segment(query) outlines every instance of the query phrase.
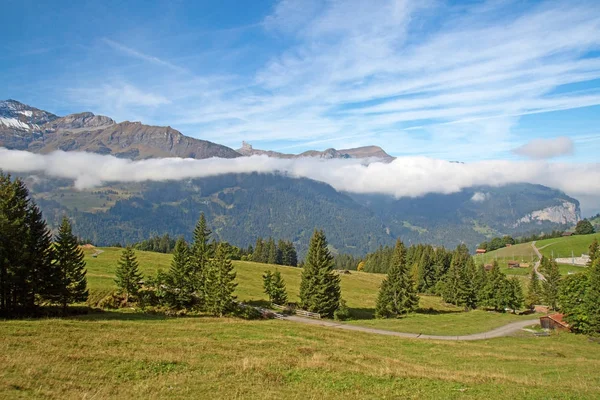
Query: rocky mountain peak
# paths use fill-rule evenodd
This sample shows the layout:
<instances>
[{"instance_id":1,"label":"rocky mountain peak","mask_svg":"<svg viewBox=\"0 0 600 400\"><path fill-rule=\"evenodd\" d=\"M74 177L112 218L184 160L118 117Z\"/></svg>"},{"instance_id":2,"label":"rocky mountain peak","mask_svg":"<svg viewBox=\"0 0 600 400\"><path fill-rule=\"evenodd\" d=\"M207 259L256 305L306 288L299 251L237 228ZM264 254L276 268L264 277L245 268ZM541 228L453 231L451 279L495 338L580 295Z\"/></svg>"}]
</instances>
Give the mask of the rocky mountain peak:
<instances>
[{"instance_id":1,"label":"rocky mountain peak","mask_svg":"<svg viewBox=\"0 0 600 400\"><path fill-rule=\"evenodd\" d=\"M48 131L53 131L61 129L67 130L87 128L96 129L113 125L117 123L110 118L105 116L96 115L90 112L83 112L81 113L73 114L53 120L44 127Z\"/></svg>"}]
</instances>

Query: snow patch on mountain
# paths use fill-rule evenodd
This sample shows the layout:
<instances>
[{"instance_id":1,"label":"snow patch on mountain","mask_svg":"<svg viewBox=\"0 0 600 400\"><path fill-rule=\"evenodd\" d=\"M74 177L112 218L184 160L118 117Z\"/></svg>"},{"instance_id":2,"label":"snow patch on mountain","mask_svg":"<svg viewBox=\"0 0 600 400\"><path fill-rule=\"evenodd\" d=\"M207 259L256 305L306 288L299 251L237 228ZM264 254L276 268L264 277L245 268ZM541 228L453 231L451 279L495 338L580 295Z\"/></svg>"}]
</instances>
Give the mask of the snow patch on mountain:
<instances>
[{"instance_id":1,"label":"snow patch on mountain","mask_svg":"<svg viewBox=\"0 0 600 400\"><path fill-rule=\"evenodd\" d=\"M3 125L9 127L20 129L29 130L31 129L29 125L23 122L22 122L15 118L6 118L0 117L0 125Z\"/></svg>"}]
</instances>

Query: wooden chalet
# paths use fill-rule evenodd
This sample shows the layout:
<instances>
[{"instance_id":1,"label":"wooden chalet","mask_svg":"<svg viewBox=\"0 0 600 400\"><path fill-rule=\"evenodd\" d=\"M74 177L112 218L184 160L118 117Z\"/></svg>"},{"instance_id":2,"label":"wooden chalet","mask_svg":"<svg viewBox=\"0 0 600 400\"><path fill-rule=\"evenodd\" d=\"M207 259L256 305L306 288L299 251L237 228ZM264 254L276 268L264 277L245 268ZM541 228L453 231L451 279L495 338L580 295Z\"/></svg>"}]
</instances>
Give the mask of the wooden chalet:
<instances>
[{"instance_id":1,"label":"wooden chalet","mask_svg":"<svg viewBox=\"0 0 600 400\"><path fill-rule=\"evenodd\" d=\"M568 323L563 319L564 315L559 313L555 314L544 316L540 317L540 323L541 327L545 329L570 331L570 327Z\"/></svg>"},{"instance_id":2,"label":"wooden chalet","mask_svg":"<svg viewBox=\"0 0 600 400\"><path fill-rule=\"evenodd\" d=\"M507 266L508 264L508 268L520 268L520 263L518 261L512 260L510 261L508 261Z\"/></svg>"},{"instance_id":3,"label":"wooden chalet","mask_svg":"<svg viewBox=\"0 0 600 400\"><path fill-rule=\"evenodd\" d=\"M482 254L486 253L486 249L482 249L478 248L477 250L476 248L476 254Z\"/></svg>"},{"instance_id":4,"label":"wooden chalet","mask_svg":"<svg viewBox=\"0 0 600 400\"><path fill-rule=\"evenodd\" d=\"M487 271L491 271L493 268L493 264L485 264L484 269Z\"/></svg>"}]
</instances>

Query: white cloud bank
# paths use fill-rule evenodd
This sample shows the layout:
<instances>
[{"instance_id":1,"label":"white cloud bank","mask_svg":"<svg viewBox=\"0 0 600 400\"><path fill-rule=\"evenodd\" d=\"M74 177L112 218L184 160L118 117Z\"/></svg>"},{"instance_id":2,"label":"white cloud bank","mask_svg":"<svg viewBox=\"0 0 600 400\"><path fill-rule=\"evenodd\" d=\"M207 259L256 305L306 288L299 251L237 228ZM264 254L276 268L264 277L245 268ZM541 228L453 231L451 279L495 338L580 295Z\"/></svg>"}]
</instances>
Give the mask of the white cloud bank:
<instances>
[{"instance_id":1,"label":"white cloud bank","mask_svg":"<svg viewBox=\"0 0 600 400\"><path fill-rule=\"evenodd\" d=\"M348 159L338 159L328 160L309 158L287 160L258 156L229 159L214 158L205 160L166 158L131 161L110 156L79 152L66 152L58 151L44 155L22 151L0 148L0 169L21 173L43 172L52 177L73 179L76 188L83 189L95 187L107 182L132 182L177 180L205 177L231 173L280 173L295 177L304 177L328 183L338 190L359 193L380 193L400 197L406 196L415 197L430 193L453 193L472 186L481 185L498 186L511 183L537 183L562 190L571 196L598 199L600 195L600 163L551 163L544 161L483 161L463 164L423 157L401 157L390 163L374 162L367 165L364 160Z\"/></svg>"},{"instance_id":2,"label":"white cloud bank","mask_svg":"<svg viewBox=\"0 0 600 400\"><path fill-rule=\"evenodd\" d=\"M565 155L573 154L574 145L572 140L567 137L556 137L558 138L544 139L535 139L513 150L514 153L532 159L547 159Z\"/></svg>"}]
</instances>

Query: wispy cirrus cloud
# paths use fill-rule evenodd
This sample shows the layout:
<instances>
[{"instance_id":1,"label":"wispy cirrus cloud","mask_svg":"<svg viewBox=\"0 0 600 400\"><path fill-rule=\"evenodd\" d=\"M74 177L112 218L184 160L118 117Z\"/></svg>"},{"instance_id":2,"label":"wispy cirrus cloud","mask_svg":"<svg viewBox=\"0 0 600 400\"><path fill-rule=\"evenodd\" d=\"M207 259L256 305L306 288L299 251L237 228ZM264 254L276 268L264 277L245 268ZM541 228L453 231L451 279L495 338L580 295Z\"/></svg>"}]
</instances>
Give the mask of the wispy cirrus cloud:
<instances>
[{"instance_id":1,"label":"wispy cirrus cloud","mask_svg":"<svg viewBox=\"0 0 600 400\"><path fill-rule=\"evenodd\" d=\"M292 147L302 149L312 145L343 146L349 136L356 145L378 144L394 155L417 154L456 159L513 157L512 149L525 138L548 135L561 136L561 132L545 133L538 126L520 130L522 120L559 112L600 106L600 10L593 1L572 2L554 1L524 3L488 1L466 7L442 1L383 0L375 7L362 1L321 1L282 0L257 24L253 24L252 38L267 43L260 51L241 51L235 46L228 50L240 57L226 72L217 67L225 60L217 54L202 65L182 64L172 54L185 58L194 46L166 41L162 44L171 51L157 51L153 54L169 54L169 60L139 50L133 41L124 44L108 38L102 40L103 46L154 66L163 67L164 71L129 66L113 71L109 86L129 85L158 98L148 102L161 105L161 114L152 109L146 112L132 102L122 102L119 115L126 116L128 112L149 123L175 126L184 133L236 147L243 139L274 150ZM96 111L112 110L110 96L99 96ZM239 46L252 46L244 38L245 32L239 36ZM483 144L489 149L483 154L479 150Z\"/></svg>"},{"instance_id":2,"label":"wispy cirrus cloud","mask_svg":"<svg viewBox=\"0 0 600 400\"><path fill-rule=\"evenodd\" d=\"M111 47L125 54L142 60L148 62L158 65L163 66L176 72L185 73L190 73L187 69L176 65L168 61L166 61L157 57L145 54L139 51L115 41L111 40L107 38L103 38L102 41Z\"/></svg>"}]
</instances>

